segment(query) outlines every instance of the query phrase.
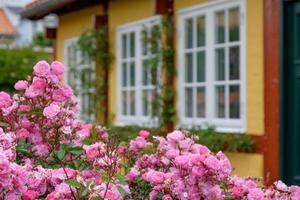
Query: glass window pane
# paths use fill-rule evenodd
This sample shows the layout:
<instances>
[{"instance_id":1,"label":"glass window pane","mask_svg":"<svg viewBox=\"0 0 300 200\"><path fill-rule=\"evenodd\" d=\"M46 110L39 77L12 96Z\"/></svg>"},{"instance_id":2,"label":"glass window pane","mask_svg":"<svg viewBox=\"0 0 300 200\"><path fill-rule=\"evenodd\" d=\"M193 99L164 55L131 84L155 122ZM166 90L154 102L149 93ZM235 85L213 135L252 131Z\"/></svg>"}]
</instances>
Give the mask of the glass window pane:
<instances>
[{"instance_id":1,"label":"glass window pane","mask_svg":"<svg viewBox=\"0 0 300 200\"><path fill-rule=\"evenodd\" d=\"M127 56L127 38L125 34L123 34L122 37L122 48L121 46L122 50L122 58L126 58Z\"/></svg>"},{"instance_id":2,"label":"glass window pane","mask_svg":"<svg viewBox=\"0 0 300 200\"><path fill-rule=\"evenodd\" d=\"M205 51L200 51L202 52L197 52L197 82L204 82L205 80Z\"/></svg>"},{"instance_id":3,"label":"glass window pane","mask_svg":"<svg viewBox=\"0 0 300 200\"><path fill-rule=\"evenodd\" d=\"M192 48L193 46L193 21L192 19L189 19L185 20L185 46L187 48Z\"/></svg>"},{"instance_id":4,"label":"glass window pane","mask_svg":"<svg viewBox=\"0 0 300 200\"><path fill-rule=\"evenodd\" d=\"M148 94L147 90L144 90L142 93L142 100L143 110L143 114L144 116L148 116L149 112L147 111L149 111L148 104L149 106L148 99Z\"/></svg>"},{"instance_id":5,"label":"glass window pane","mask_svg":"<svg viewBox=\"0 0 300 200\"><path fill-rule=\"evenodd\" d=\"M198 47L205 46L205 16L201 16L197 18L197 45Z\"/></svg>"},{"instance_id":6,"label":"glass window pane","mask_svg":"<svg viewBox=\"0 0 300 200\"><path fill-rule=\"evenodd\" d=\"M197 95L196 99L197 105L197 117L202 118L206 117L205 116L205 88L203 87L198 87L197 90Z\"/></svg>"},{"instance_id":7,"label":"glass window pane","mask_svg":"<svg viewBox=\"0 0 300 200\"><path fill-rule=\"evenodd\" d=\"M146 28L144 28L141 32L141 36L142 34L141 38L142 42L141 40L142 46L142 53L143 55L147 55L148 47L147 43L148 37L148 33Z\"/></svg>"},{"instance_id":8,"label":"glass window pane","mask_svg":"<svg viewBox=\"0 0 300 200\"><path fill-rule=\"evenodd\" d=\"M223 48L219 49L216 49L216 58L215 62L216 66L216 80L225 80L225 49Z\"/></svg>"},{"instance_id":9,"label":"glass window pane","mask_svg":"<svg viewBox=\"0 0 300 200\"><path fill-rule=\"evenodd\" d=\"M125 86L123 87L127 86L127 66L125 62L122 64L122 86Z\"/></svg>"},{"instance_id":10,"label":"glass window pane","mask_svg":"<svg viewBox=\"0 0 300 200\"><path fill-rule=\"evenodd\" d=\"M133 32L131 33L130 34L130 57L134 57L135 55L135 33Z\"/></svg>"},{"instance_id":11,"label":"glass window pane","mask_svg":"<svg viewBox=\"0 0 300 200\"><path fill-rule=\"evenodd\" d=\"M185 77L185 81L188 82L193 82L193 54L191 53L187 53L185 56L185 64L186 62L185 66L186 68L185 73L186 71Z\"/></svg>"},{"instance_id":12,"label":"glass window pane","mask_svg":"<svg viewBox=\"0 0 300 200\"><path fill-rule=\"evenodd\" d=\"M185 116L188 117L193 117L193 89L191 88L186 88L185 91Z\"/></svg>"},{"instance_id":13,"label":"glass window pane","mask_svg":"<svg viewBox=\"0 0 300 200\"><path fill-rule=\"evenodd\" d=\"M135 115L135 104L136 106L135 99L135 91L130 91L130 115Z\"/></svg>"},{"instance_id":14,"label":"glass window pane","mask_svg":"<svg viewBox=\"0 0 300 200\"><path fill-rule=\"evenodd\" d=\"M122 98L121 96L122 100L121 98L122 106L122 113L123 115L127 115L127 92L125 91L122 92Z\"/></svg>"},{"instance_id":15,"label":"glass window pane","mask_svg":"<svg viewBox=\"0 0 300 200\"><path fill-rule=\"evenodd\" d=\"M147 79L149 79L148 74L148 60L143 60L142 73L142 84L144 85L148 85L149 80Z\"/></svg>"},{"instance_id":16,"label":"glass window pane","mask_svg":"<svg viewBox=\"0 0 300 200\"><path fill-rule=\"evenodd\" d=\"M219 118L225 118L225 104L226 106L225 97L225 86L216 86L216 117Z\"/></svg>"},{"instance_id":17,"label":"glass window pane","mask_svg":"<svg viewBox=\"0 0 300 200\"><path fill-rule=\"evenodd\" d=\"M218 43L224 43L225 41L225 12L223 11L220 12L217 12L215 16L216 22L215 21L216 27L215 31L216 29L215 38L216 36L215 42Z\"/></svg>"},{"instance_id":18,"label":"glass window pane","mask_svg":"<svg viewBox=\"0 0 300 200\"><path fill-rule=\"evenodd\" d=\"M240 118L240 92L239 85L231 85L229 88L229 102L230 106L229 113L229 117L232 118L236 119Z\"/></svg>"},{"instance_id":19,"label":"glass window pane","mask_svg":"<svg viewBox=\"0 0 300 200\"><path fill-rule=\"evenodd\" d=\"M132 62L130 64L130 86L134 86L135 84L135 64L136 63Z\"/></svg>"},{"instance_id":20,"label":"glass window pane","mask_svg":"<svg viewBox=\"0 0 300 200\"><path fill-rule=\"evenodd\" d=\"M238 80L240 76L239 77L240 71L239 62L240 60L239 49L238 45L237 47L231 47L229 50L229 79L232 80Z\"/></svg>"},{"instance_id":21,"label":"glass window pane","mask_svg":"<svg viewBox=\"0 0 300 200\"><path fill-rule=\"evenodd\" d=\"M239 22L240 24L239 19L240 19L239 8L234 8L229 10L229 41L238 41L239 39Z\"/></svg>"}]
</instances>

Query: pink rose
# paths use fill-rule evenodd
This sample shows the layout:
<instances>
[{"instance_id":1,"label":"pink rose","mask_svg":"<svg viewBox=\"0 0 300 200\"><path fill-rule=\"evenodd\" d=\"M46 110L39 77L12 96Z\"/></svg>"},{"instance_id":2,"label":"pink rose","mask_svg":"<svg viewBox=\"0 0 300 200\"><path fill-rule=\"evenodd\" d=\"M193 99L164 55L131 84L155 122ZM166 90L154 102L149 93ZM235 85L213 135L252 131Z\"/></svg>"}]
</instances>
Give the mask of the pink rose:
<instances>
[{"instance_id":1,"label":"pink rose","mask_svg":"<svg viewBox=\"0 0 300 200\"><path fill-rule=\"evenodd\" d=\"M146 139L147 138L150 136L150 132L146 130L142 130L138 133L140 134L138 135Z\"/></svg>"},{"instance_id":2,"label":"pink rose","mask_svg":"<svg viewBox=\"0 0 300 200\"><path fill-rule=\"evenodd\" d=\"M18 139L23 138L27 138L29 135L29 133L27 129L23 128L19 129L16 133L16 136Z\"/></svg>"},{"instance_id":3,"label":"pink rose","mask_svg":"<svg viewBox=\"0 0 300 200\"><path fill-rule=\"evenodd\" d=\"M179 142L179 141L184 139L185 137L185 136L181 131L177 130L173 131L173 132L168 134L167 136L167 140L170 142Z\"/></svg>"},{"instance_id":4,"label":"pink rose","mask_svg":"<svg viewBox=\"0 0 300 200\"><path fill-rule=\"evenodd\" d=\"M262 190L263 189L257 188L253 188L255 189L250 189L248 194L247 197L248 200L264 200L264 194Z\"/></svg>"},{"instance_id":5,"label":"pink rose","mask_svg":"<svg viewBox=\"0 0 300 200\"><path fill-rule=\"evenodd\" d=\"M34 68L34 72L37 76L44 77L48 75L50 71L50 65L45 61L40 61L34 66L33 70Z\"/></svg>"},{"instance_id":6,"label":"pink rose","mask_svg":"<svg viewBox=\"0 0 300 200\"><path fill-rule=\"evenodd\" d=\"M38 192L31 190L29 190L25 192L22 194L22 199L25 200L32 200L36 199L37 195L38 197Z\"/></svg>"},{"instance_id":7,"label":"pink rose","mask_svg":"<svg viewBox=\"0 0 300 200\"><path fill-rule=\"evenodd\" d=\"M65 101L71 98L73 94L73 93L72 89L67 85L66 85L62 86L62 87L58 89L53 92L53 96L52 97L54 101L60 102Z\"/></svg>"},{"instance_id":8,"label":"pink rose","mask_svg":"<svg viewBox=\"0 0 300 200\"><path fill-rule=\"evenodd\" d=\"M162 200L173 200L173 198L169 195L164 195L162 198Z\"/></svg>"},{"instance_id":9,"label":"pink rose","mask_svg":"<svg viewBox=\"0 0 300 200\"><path fill-rule=\"evenodd\" d=\"M126 176L126 181L131 182L135 180L137 176L139 176L140 173L139 173L138 169L134 168L131 168L129 172Z\"/></svg>"},{"instance_id":10,"label":"pink rose","mask_svg":"<svg viewBox=\"0 0 300 200\"><path fill-rule=\"evenodd\" d=\"M9 107L11 105L12 101L11 97L10 96L10 95L5 92L0 92L0 108Z\"/></svg>"},{"instance_id":11,"label":"pink rose","mask_svg":"<svg viewBox=\"0 0 300 200\"><path fill-rule=\"evenodd\" d=\"M189 156L187 155L180 155L182 156L177 156L175 159L175 164L177 164L177 165L182 167L186 167L189 161Z\"/></svg>"},{"instance_id":12,"label":"pink rose","mask_svg":"<svg viewBox=\"0 0 300 200\"><path fill-rule=\"evenodd\" d=\"M100 153L99 148L99 144L97 143L89 146L84 146L84 148L86 152L86 154L89 160L94 160Z\"/></svg>"},{"instance_id":13,"label":"pink rose","mask_svg":"<svg viewBox=\"0 0 300 200\"><path fill-rule=\"evenodd\" d=\"M31 108L27 105L19 105L18 112L30 112L31 110Z\"/></svg>"},{"instance_id":14,"label":"pink rose","mask_svg":"<svg viewBox=\"0 0 300 200\"><path fill-rule=\"evenodd\" d=\"M180 151L177 149L171 149L166 152L166 157L170 159L174 159L176 157L180 154Z\"/></svg>"},{"instance_id":15,"label":"pink rose","mask_svg":"<svg viewBox=\"0 0 300 200\"><path fill-rule=\"evenodd\" d=\"M25 90L28 86L28 82L24 80L19 80L21 81L17 81L14 86L15 89L18 90Z\"/></svg>"},{"instance_id":16,"label":"pink rose","mask_svg":"<svg viewBox=\"0 0 300 200\"><path fill-rule=\"evenodd\" d=\"M164 182L165 178L165 174L163 172L156 171L152 172L150 176L152 177L150 179L152 183L157 184L162 184Z\"/></svg>"},{"instance_id":17,"label":"pink rose","mask_svg":"<svg viewBox=\"0 0 300 200\"><path fill-rule=\"evenodd\" d=\"M43 114L46 118L51 119L52 119L60 112L60 108L57 104L53 103L48 106L44 108Z\"/></svg>"},{"instance_id":18,"label":"pink rose","mask_svg":"<svg viewBox=\"0 0 300 200\"><path fill-rule=\"evenodd\" d=\"M55 61L51 63L51 68L54 74L58 76L62 75L64 72L64 66L61 62L57 61Z\"/></svg>"},{"instance_id":19,"label":"pink rose","mask_svg":"<svg viewBox=\"0 0 300 200\"><path fill-rule=\"evenodd\" d=\"M44 90L47 84L46 80L41 78L34 77L32 84L33 89L41 91Z\"/></svg>"}]
</instances>

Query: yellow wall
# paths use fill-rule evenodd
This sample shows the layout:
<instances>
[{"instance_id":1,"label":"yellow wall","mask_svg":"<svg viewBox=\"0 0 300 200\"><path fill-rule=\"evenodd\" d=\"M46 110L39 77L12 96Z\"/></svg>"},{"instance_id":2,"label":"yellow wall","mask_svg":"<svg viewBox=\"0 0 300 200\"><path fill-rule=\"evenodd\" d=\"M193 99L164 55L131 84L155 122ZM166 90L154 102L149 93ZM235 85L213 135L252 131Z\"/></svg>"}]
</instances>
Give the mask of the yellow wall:
<instances>
[{"instance_id":1,"label":"yellow wall","mask_svg":"<svg viewBox=\"0 0 300 200\"><path fill-rule=\"evenodd\" d=\"M109 33L110 43L110 50L115 56L116 50L116 31L117 27L124 24L133 22L153 16L153 0L121 0L123 1L117 0L119 1L111 1L109 8L109 23L110 29ZM110 103L109 107L110 113L110 119L115 122L116 106L117 100L116 96L117 80L117 74L116 70L117 66L116 67L116 62L113 62L111 67L109 87L114 89L110 89L109 93Z\"/></svg>"},{"instance_id":2,"label":"yellow wall","mask_svg":"<svg viewBox=\"0 0 300 200\"><path fill-rule=\"evenodd\" d=\"M95 14L99 14L103 13L103 9L101 5L97 6L90 7L78 11L65 14L59 16L59 23L57 31L57 59L60 61L64 62L64 44L65 40L75 37L79 37L81 33L88 29L92 28L92 16Z\"/></svg>"},{"instance_id":3,"label":"yellow wall","mask_svg":"<svg viewBox=\"0 0 300 200\"><path fill-rule=\"evenodd\" d=\"M246 45L247 81L247 101L246 105L247 128L246 132L255 135L263 134L264 130L264 117L263 76L263 1L259 0L247 0L246 9L246 17L247 21L246 32L247 41ZM116 28L121 25L143 19L153 16L153 0L117 0L111 2L109 6L109 24L110 28L109 32L110 42L110 50L115 56L116 36ZM92 26L92 14L101 14L102 10L102 5L87 8L82 10L59 16L59 26L57 34L57 59L63 62L63 48L64 40L81 35L79 34ZM117 85L116 70L116 62L113 62L111 67L109 87L110 87L109 95L110 101L110 118L114 121L115 119L116 107L116 89ZM177 12L181 9L199 4L208 2L208 0L175 0L175 21L177 18Z\"/></svg>"},{"instance_id":4,"label":"yellow wall","mask_svg":"<svg viewBox=\"0 0 300 200\"><path fill-rule=\"evenodd\" d=\"M263 178L264 176L264 158L262 154L236 153L227 153L229 152L225 153L228 157L231 163L233 169L232 174L235 174L243 177L250 176L251 176L259 178Z\"/></svg>"}]
</instances>

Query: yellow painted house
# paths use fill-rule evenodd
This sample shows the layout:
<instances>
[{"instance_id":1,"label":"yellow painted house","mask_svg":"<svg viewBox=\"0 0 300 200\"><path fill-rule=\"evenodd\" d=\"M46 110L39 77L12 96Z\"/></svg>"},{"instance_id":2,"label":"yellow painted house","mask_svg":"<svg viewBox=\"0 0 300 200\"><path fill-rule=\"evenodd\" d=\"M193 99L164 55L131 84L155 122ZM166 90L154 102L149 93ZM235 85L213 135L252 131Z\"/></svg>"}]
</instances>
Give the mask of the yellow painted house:
<instances>
[{"instance_id":1,"label":"yellow painted house","mask_svg":"<svg viewBox=\"0 0 300 200\"><path fill-rule=\"evenodd\" d=\"M84 0L57 1L45 0L37 0L29 4L23 12L23 16L32 20L39 19L51 13L57 14L59 21L58 25L52 37L56 42L56 59L64 63L67 67L66 81L79 88L78 95L81 102L81 117L86 120L92 120L95 116L87 111L93 103L89 95L96 91L91 88L83 90L81 80L92 81L95 77L95 63L80 52L77 41L81 34L89 29L94 29L97 23L97 16L101 16L108 29L108 41L109 51L114 57L109 69L108 96L108 114L113 123L119 125L134 125L151 126L151 115L149 111L154 87L148 79L149 73L145 68L145 60L151 56L142 40L145 27L152 27L156 24L161 24L165 16L171 17L174 29L167 37L171 38L174 51L174 60L177 73L174 77L174 87L176 92L174 107L176 111L176 127L187 127L213 125L219 132L234 132L251 134L257 141L258 150L256 154L234 154L230 155L237 173L244 175L254 175L260 177L266 177L270 180L278 179L279 175L279 145L279 84L279 49L279 28L280 22L279 15L280 1L264 0ZM72 66L77 69L75 73L71 70Z\"/></svg>"}]
</instances>

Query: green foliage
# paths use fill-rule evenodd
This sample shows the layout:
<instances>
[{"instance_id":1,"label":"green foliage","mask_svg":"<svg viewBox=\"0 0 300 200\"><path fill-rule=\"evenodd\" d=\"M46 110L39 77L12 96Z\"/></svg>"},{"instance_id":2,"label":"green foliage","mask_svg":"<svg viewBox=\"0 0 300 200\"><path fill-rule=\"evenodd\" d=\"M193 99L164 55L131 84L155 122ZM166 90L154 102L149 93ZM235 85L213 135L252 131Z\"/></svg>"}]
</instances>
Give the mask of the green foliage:
<instances>
[{"instance_id":1,"label":"green foliage","mask_svg":"<svg viewBox=\"0 0 300 200\"><path fill-rule=\"evenodd\" d=\"M201 144L205 145L214 152L220 151L233 152L253 152L253 146L254 142L251 136L244 134L220 133L216 131L213 127L211 127L204 129L198 128L194 128L187 131L192 135L198 136L197 142ZM146 128L141 127L137 126L125 126L123 127L110 127L109 132L117 138L119 142L127 142L131 139L135 138L140 130L141 130ZM160 134L160 130L155 128L151 129L147 128L145 129L149 130L153 136L157 136Z\"/></svg>"},{"instance_id":2,"label":"green foliage","mask_svg":"<svg viewBox=\"0 0 300 200\"><path fill-rule=\"evenodd\" d=\"M45 60L49 61L50 57L48 53L42 52L36 52L29 48L19 48L17 49L0 49L0 91L12 92L14 83L19 80L23 80L27 78L28 74L31 74L33 65L40 60Z\"/></svg>"},{"instance_id":3,"label":"green foliage","mask_svg":"<svg viewBox=\"0 0 300 200\"><path fill-rule=\"evenodd\" d=\"M52 47L53 43L51 39L46 38L43 32L38 32L38 34L37 32L33 38L33 44L34 46L45 47Z\"/></svg>"},{"instance_id":4,"label":"green foliage","mask_svg":"<svg viewBox=\"0 0 300 200\"><path fill-rule=\"evenodd\" d=\"M81 186L79 182L77 180L73 179L70 179L64 182L68 183L67 184L73 187L78 188Z\"/></svg>"},{"instance_id":5,"label":"green foliage","mask_svg":"<svg viewBox=\"0 0 300 200\"><path fill-rule=\"evenodd\" d=\"M199 137L198 143L205 145L212 151L215 152L222 150L222 151L231 152L252 152L253 150L253 146L254 142L250 135L244 134L242 134L220 133L216 132L214 128L210 127L206 129L197 128L191 129L189 132L193 135L195 135Z\"/></svg>"},{"instance_id":6,"label":"green foliage","mask_svg":"<svg viewBox=\"0 0 300 200\"><path fill-rule=\"evenodd\" d=\"M102 27L104 28L95 29L91 29L86 31L81 34L78 40L78 44L81 51L87 54L89 58L93 59L94 60L98 60L104 62L110 63L112 59L112 54L108 52L107 51L106 46L108 41L106 36L107 32L107 27Z\"/></svg>"}]
</instances>

